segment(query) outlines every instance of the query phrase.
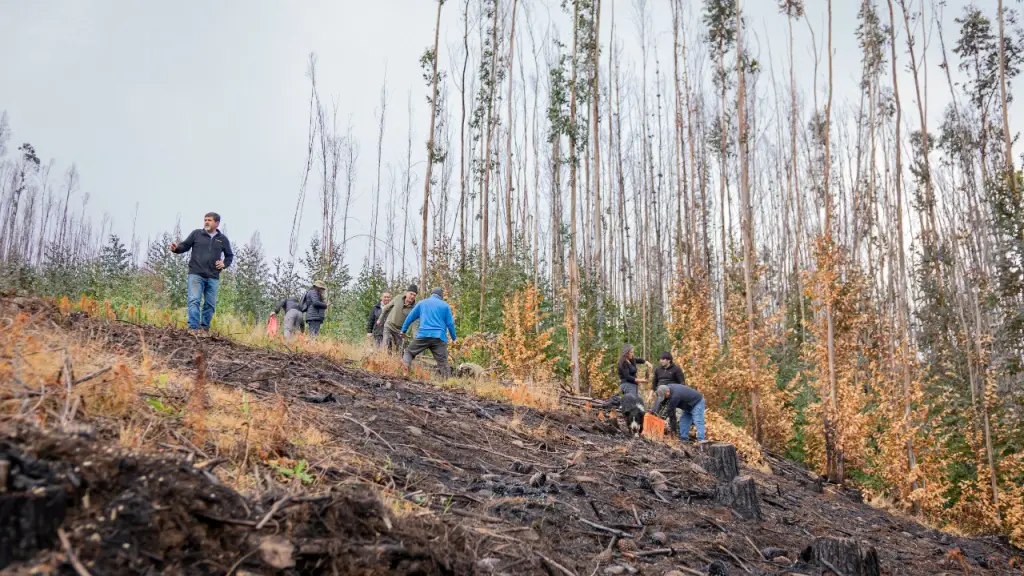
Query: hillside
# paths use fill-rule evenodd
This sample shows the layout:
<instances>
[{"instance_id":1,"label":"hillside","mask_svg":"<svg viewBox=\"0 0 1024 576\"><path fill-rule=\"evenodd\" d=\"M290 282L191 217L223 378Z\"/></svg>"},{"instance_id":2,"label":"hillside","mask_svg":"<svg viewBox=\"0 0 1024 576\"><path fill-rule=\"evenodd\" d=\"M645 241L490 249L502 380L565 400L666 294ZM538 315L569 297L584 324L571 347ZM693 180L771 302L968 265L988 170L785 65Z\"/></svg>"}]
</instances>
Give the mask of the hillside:
<instances>
[{"instance_id":1,"label":"hillside","mask_svg":"<svg viewBox=\"0 0 1024 576\"><path fill-rule=\"evenodd\" d=\"M3 299L0 308L0 504L0 566L5 574L574 574L851 574L812 553L837 538L859 545L859 573L870 574L876 553L880 574L1020 574L1024 556L1001 539L956 537L867 505L852 491L827 484L793 463L768 455L764 470L741 465L739 473L756 484L756 507L722 505L722 481L708 471L710 446L699 448L627 438L619 423L583 409L541 410L497 402L424 382L383 376L318 357L246 347L221 338L198 339L183 331L101 320L79 313L67 315L41 300ZM743 520L743 510L760 515L760 519Z\"/></svg>"}]
</instances>

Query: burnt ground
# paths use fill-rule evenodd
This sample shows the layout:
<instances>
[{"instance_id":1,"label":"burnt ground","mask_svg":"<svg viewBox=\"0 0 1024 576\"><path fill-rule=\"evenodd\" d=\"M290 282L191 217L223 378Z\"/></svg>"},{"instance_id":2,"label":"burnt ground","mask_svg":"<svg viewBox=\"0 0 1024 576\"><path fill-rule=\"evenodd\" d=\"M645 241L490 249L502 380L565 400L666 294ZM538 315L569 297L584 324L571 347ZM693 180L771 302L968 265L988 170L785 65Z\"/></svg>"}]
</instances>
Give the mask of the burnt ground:
<instances>
[{"instance_id":1,"label":"burnt ground","mask_svg":"<svg viewBox=\"0 0 1024 576\"><path fill-rule=\"evenodd\" d=\"M133 452L117 447L116 433L102 428L73 436L45 430L21 420L0 417L0 562L3 573L126 574L593 574L835 574L803 552L818 538L847 538L876 551L882 574L1019 574L1024 556L999 537L956 537L864 504L856 491L826 484L794 463L766 455L771 475L742 466L739 473L754 479L761 519L746 520L714 497L719 480L703 468L702 449L629 438L619 424L575 410L541 411L487 400L433 384L379 375L321 358L249 348L221 338L198 339L182 331L95 320L79 314L64 318L39 302L2 302L5 315L19 310L51 316L60 329L125 354L141 356L143 348L175 370L195 373L197 354L204 354L209 381L245 389L257 397L283 396L288 404L312 418L333 443L354 455L343 463L312 463L318 484L310 490L267 483L258 496L242 496L219 481L211 455L201 446ZM408 505L400 512L380 500L382 492ZM290 446L289 458L304 458L299 447Z\"/></svg>"}]
</instances>

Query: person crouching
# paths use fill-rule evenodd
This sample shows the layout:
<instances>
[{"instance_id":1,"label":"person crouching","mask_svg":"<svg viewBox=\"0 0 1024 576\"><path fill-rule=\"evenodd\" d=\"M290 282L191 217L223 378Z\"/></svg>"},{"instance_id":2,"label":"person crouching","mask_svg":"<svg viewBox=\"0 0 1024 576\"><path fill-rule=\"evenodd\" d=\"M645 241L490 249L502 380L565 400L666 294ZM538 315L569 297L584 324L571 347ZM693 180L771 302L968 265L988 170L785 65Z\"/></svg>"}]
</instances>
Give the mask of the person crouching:
<instances>
[{"instance_id":1,"label":"person crouching","mask_svg":"<svg viewBox=\"0 0 1024 576\"><path fill-rule=\"evenodd\" d=\"M664 410L668 410L668 419L671 430L678 431L681 442L689 442L689 432L691 425L696 427L697 442L705 442L705 401L703 396L699 391L681 384L660 385L656 391L656 398L652 413L658 415ZM677 423L676 409L681 410L682 415Z\"/></svg>"}]
</instances>

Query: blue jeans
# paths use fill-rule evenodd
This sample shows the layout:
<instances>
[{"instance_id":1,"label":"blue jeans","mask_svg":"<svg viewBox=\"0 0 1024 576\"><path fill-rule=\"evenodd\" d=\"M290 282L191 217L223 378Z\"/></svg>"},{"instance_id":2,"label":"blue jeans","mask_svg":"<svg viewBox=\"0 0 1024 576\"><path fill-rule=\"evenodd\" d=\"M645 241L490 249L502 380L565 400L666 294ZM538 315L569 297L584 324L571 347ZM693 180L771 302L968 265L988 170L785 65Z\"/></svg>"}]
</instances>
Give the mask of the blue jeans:
<instances>
[{"instance_id":1,"label":"blue jeans","mask_svg":"<svg viewBox=\"0 0 1024 576\"><path fill-rule=\"evenodd\" d=\"M681 441L685 442L689 441L689 432L691 425L695 425L697 432L697 441L705 441L705 412L706 404L703 399L692 407L690 411L682 410L681 413L679 431Z\"/></svg>"},{"instance_id":2,"label":"blue jeans","mask_svg":"<svg viewBox=\"0 0 1024 576\"><path fill-rule=\"evenodd\" d=\"M623 395L632 394L639 396L638 384L622 381L624 382L620 382L620 390Z\"/></svg>"},{"instance_id":3,"label":"blue jeans","mask_svg":"<svg viewBox=\"0 0 1024 576\"><path fill-rule=\"evenodd\" d=\"M190 329L198 329L209 330L215 309L219 284L219 279L206 278L190 274L187 278L188 325ZM200 308L201 299L203 301L201 310Z\"/></svg>"}]
</instances>

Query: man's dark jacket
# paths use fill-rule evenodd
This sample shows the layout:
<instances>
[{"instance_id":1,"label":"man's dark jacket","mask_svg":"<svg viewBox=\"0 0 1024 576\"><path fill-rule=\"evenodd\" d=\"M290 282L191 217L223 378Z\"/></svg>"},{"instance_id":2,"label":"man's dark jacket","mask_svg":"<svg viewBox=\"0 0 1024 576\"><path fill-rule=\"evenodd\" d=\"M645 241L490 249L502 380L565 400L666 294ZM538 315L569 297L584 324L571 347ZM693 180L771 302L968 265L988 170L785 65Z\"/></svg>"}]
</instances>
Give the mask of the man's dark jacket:
<instances>
[{"instance_id":1,"label":"man's dark jacket","mask_svg":"<svg viewBox=\"0 0 1024 576\"><path fill-rule=\"evenodd\" d=\"M212 238L204 229L196 229L184 240L178 244L174 252L179 254L191 251L188 269L188 274L210 279L219 279L221 271L216 268L216 262L223 258L224 268L228 268L232 264L234 255L228 238L218 230Z\"/></svg>"},{"instance_id":2,"label":"man's dark jacket","mask_svg":"<svg viewBox=\"0 0 1024 576\"><path fill-rule=\"evenodd\" d=\"M653 408L652 413L656 415L660 415L667 412L668 419L672 430L678 431L679 427L676 414L676 409L681 409L687 412L691 411L699 403L704 400L703 395L698 391L685 385L677 384L669 384L670 395L664 402L660 403L656 400Z\"/></svg>"},{"instance_id":3,"label":"man's dark jacket","mask_svg":"<svg viewBox=\"0 0 1024 576\"><path fill-rule=\"evenodd\" d=\"M326 314L327 304L324 302L318 289L313 287L307 291L302 300L301 308L305 313L305 321L310 322L324 321Z\"/></svg>"},{"instance_id":4,"label":"man's dark jacket","mask_svg":"<svg viewBox=\"0 0 1024 576\"><path fill-rule=\"evenodd\" d=\"M299 302L292 298L285 298L280 301L274 311L276 313L282 310L286 313L294 309L300 309L300 305Z\"/></svg>"},{"instance_id":5,"label":"man's dark jacket","mask_svg":"<svg viewBox=\"0 0 1024 576\"><path fill-rule=\"evenodd\" d=\"M377 323L380 318L382 310L382 306L380 302L377 302L373 307L370 312L367 323L367 328L366 333L371 333L375 336L383 336L383 322L381 326L377 326Z\"/></svg>"},{"instance_id":6,"label":"man's dark jacket","mask_svg":"<svg viewBox=\"0 0 1024 576\"><path fill-rule=\"evenodd\" d=\"M659 385L680 384L686 384L684 375L681 369L678 365L671 363L667 368L660 365L655 369L651 385L651 390L656 390Z\"/></svg>"}]
</instances>

